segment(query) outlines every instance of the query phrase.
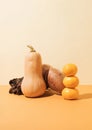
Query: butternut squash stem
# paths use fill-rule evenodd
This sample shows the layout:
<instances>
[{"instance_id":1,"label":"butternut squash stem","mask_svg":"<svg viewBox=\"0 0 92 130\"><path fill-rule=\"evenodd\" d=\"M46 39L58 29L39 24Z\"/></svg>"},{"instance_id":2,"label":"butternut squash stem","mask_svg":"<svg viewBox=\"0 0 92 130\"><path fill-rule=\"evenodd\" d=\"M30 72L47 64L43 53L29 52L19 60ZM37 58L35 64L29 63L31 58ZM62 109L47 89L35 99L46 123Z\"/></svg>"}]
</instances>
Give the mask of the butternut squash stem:
<instances>
[{"instance_id":1,"label":"butternut squash stem","mask_svg":"<svg viewBox=\"0 0 92 130\"><path fill-rule=\"evenodd\" d=\"M32 46L28 45L27 46L29 49L30 47L30 52L36 52L34 48Z\"/></svg>"}]
</instances>

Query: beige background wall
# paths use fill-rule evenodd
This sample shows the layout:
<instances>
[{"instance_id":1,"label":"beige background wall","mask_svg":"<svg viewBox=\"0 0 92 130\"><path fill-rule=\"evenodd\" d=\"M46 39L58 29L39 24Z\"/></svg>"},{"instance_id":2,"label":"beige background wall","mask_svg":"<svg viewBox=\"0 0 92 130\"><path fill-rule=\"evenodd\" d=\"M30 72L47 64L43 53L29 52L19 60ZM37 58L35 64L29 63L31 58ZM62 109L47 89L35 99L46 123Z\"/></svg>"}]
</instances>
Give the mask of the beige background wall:
<instances>
[{"instance_id":1,"label":"beige background wall","mask_svg":"<svg viewBox=\"0 0 92 130\"><path fill-rule=\"evenodd\" d=\"M28 50L26 46L27 45L31 43L35 48L35 49L41 53L43 62L44 63L50 64L55 67L61 70L62 70L63 65L67 63L73 63L77 64L78 68L79 68L78 75L80 79L80 84L92 84L92 1L90 0L35 0L4 0L2 1L0 0L0 84L7 84L10 79L23 76L24 57Z\"/></svg>"}]
</instances>

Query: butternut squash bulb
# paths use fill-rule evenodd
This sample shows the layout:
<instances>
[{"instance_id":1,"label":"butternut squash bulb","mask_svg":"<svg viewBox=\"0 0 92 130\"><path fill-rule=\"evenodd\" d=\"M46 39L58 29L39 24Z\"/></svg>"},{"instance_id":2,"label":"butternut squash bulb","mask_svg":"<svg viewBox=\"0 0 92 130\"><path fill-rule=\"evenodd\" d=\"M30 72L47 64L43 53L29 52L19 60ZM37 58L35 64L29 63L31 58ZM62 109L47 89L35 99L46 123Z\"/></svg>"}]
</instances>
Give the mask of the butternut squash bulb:
<instances>
[{"instance_id":1,"label":"butternut squash bulb","mask_svg":"<svg viewBox=\"0 0 92 130\"><path fill-rule=\"evenodd\" d=\"M40 53L36 52L33 47L29 46L28 47L30 48L30 52L26 55L25 59L24 72L24 78L22 82L21 86L22 94L23 92L24 96L29 97L36 97L40 96L44 94L46 89L46 85L42 75L42 61Z\"/></svg>"}]
</instances>

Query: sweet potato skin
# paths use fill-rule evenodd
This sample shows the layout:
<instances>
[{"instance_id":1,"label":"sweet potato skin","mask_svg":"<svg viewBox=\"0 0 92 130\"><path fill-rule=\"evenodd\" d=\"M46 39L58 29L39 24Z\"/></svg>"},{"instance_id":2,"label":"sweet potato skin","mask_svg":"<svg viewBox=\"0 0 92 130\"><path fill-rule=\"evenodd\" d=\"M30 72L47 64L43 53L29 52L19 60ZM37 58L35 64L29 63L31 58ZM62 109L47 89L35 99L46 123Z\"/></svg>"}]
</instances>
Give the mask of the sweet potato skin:
<instances>
[{"instance_id":1,"label":"sweet potato skin","mask_svg":"<svg viewBox=\"0 0 92 130\"><path fill-rule=\"evenodd\" d=\"M61 72L61 71L55 68L51 67L49 68L48 77L48 86L53 90L57 92L61 93L61 92L64 88L63 80L64 76Z\"/></svg>"},{"instance_id":2,"label":"sweet potato skin","mask_svg":"<svg viewBox=\"0 0 92 130\"><path fill-rule=\"evenodd\" d=\"M64 87L63 80L64 76L61 72L61 71L47 64L43 64L42 66L43 70L42 68L43 72L42 70L43 74L43 77L45 81L47 88L50 88L55 91L59 93L61 93L61 91L62 91Z\"/></svg>"},{"instance_id":3,"label":"sweet potato skin","mask_svg":"<svg viewBox=\"0 0 92 130\"><path fill-rule=\"evenodd\" d=\"M47 64L43 64L42 67L42 74L46 84L47 89L49 87L48 80L48 74L50 67L51 66Z\"/></svg>"}]
</instances>

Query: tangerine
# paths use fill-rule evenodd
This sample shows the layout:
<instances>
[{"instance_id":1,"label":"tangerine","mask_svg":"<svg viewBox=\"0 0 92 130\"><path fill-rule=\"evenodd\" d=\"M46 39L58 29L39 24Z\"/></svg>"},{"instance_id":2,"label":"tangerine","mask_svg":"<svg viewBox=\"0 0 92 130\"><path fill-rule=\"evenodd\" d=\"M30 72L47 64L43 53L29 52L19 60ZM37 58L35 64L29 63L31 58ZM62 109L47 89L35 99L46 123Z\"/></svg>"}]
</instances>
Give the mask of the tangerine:
<instances>
[{"instance_id":1,"label":"tangerine","mask_svg":"<svg viewBox=\"0 0 92 130\"><path fill-rule=\"evenodd\" d=\"M63 72L65 76L73 76L77 73L78 69L76 65L74 64L66 64L63 68Z\"/></svg>"}]
</instances>

